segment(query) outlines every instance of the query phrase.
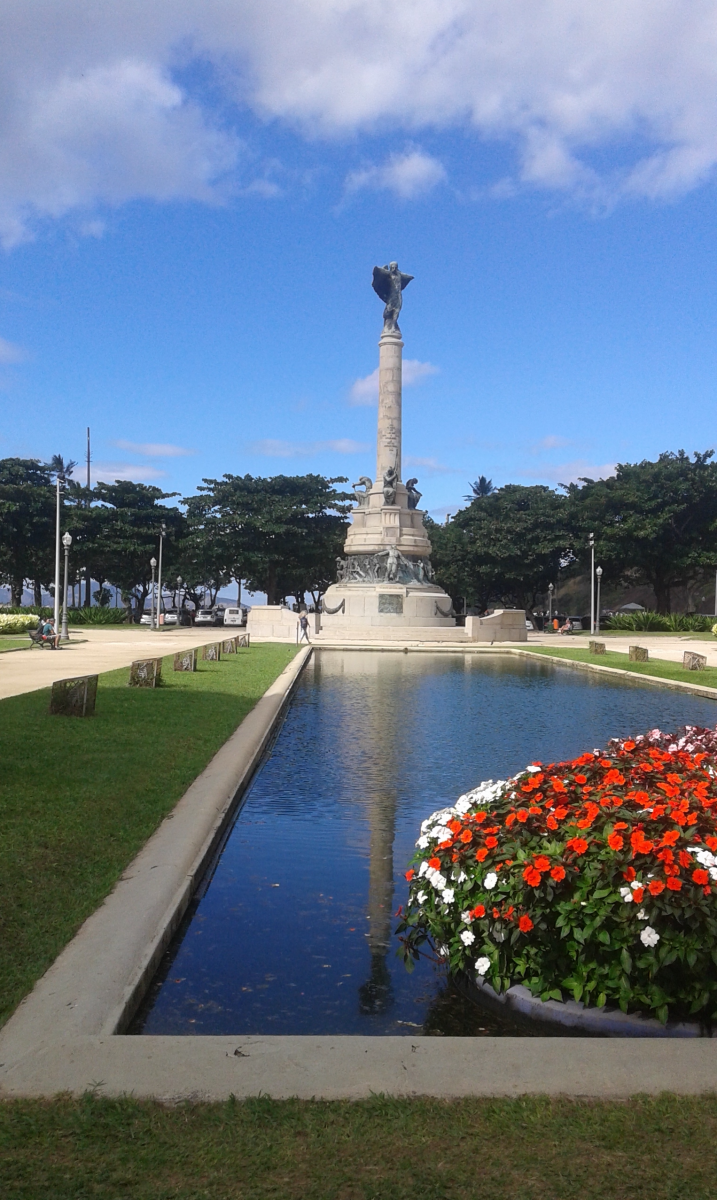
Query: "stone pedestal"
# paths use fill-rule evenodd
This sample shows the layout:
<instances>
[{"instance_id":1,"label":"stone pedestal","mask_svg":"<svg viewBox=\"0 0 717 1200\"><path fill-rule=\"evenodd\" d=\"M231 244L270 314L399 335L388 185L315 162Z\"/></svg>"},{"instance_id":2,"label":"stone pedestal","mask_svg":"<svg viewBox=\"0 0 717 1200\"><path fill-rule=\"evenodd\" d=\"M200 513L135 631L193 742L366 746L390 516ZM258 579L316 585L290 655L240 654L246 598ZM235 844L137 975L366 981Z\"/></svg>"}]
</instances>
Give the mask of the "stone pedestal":
<instances>
[{"instance_id":1,"label":"stone pedestal","mask_svg":"<svg viewBox=\"0 0 717 1200\"><path fill-rule=\"evenodd\" d=\"M183 671L194 672L196 669L196 653L195 649L189 649L175 653L173 666L175 671Z\"/></svg>"},{"instance_id":2,"label":"stone pedestal","mask_svg":"<svg viewBox=\"0 0 717 1200\"><path fill-rule=\"evenodd\" d=\"M221 655L221 644L217 642L217 643L208 644L203 647L202 659L205 661L220 661Z\"/></svg>"}]
</instances>

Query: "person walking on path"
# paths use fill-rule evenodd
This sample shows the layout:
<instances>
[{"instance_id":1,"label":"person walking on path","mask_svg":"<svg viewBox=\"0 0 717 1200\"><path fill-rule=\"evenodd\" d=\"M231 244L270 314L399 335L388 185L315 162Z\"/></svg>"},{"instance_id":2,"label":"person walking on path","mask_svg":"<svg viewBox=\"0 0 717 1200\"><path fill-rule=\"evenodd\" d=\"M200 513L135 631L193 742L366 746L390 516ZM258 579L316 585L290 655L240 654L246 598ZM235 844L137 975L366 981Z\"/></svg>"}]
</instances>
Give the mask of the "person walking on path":
<instances>
[{"instance_id":1,"label":"person walking on path","mask_svg":"<svg viewBox=\"0 0 717 1200\"><path fill-rule=\"evenodd\" d=\"M309 632L309 623L308 616L305 610L302 610L299 617L299 624L301 631L299 642L305 639L308 644L310 641Z\"/></svg>"}]
</instances>

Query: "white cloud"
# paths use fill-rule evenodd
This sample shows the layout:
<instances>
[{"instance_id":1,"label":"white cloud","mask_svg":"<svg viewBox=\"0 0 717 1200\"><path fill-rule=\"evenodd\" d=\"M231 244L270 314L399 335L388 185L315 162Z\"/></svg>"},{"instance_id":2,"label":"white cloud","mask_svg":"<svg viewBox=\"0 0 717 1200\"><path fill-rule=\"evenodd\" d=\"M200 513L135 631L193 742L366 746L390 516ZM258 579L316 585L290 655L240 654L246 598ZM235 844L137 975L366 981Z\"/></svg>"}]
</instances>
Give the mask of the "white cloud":
<instances>
[{"instance_id":1,"label":"white cloud","mask_svg":"<svg viewBox=\"0 0 717 1200\"><path fill-rule=\"evenodd\" d=\"M347 194L366 189L392 191L398 198L406 200L415 199L426 194L446 179L446 172L442 164L435 158L426 154L419 149L410 149L401 154L393 154L381 165L374 165L349 173L345 182L345 190Z\"/></svg>"},{"instance_id":2,"label":"white cloud","mask_svg":"<svg viewBox=\"0 0 717 1200\"><path fill-rule=\"evenodd\" d=\"M236 104L268 122L277 121L312 138L351 138L364 131L407 136L459 127L517 148L517 168L495 184L505 193L518 182L608 201L622 196L673 197L700 184L713 172L717 157L717 0L411 0L111 0L89 5L86 0L0 0L0 81L0 231L7 246L31 235L38 221L75 213L94 232L92 208L139 198L217 202L219 181L236 167L240 146L221 123ZM440 181L442 165L417 148L354 174L352 186L381 186L409 197ZM197 62L213 73L214 88L193 95L188 68ZM604 166L610 146L618 147L621 166Z\"/></svg>"},{"instance_id":3,"label":"white cloud","mask_svg":"<svg viewBox=\"0 0 717 1200\"><path fill-rule=\"evenodd\" d=\"M136 482L151 482L165 476L167 472L147 465L139 465L124 463L110 463L94 462L92 466L92 476L94 480L112 483L116 480L128 480Z\"/></svg>"},{"instance_id":4,"label":"white cloud","mask_svg":"<svg viewBox=\"0 0 717 1200\"><path fill-rule=\"evenodd\" d=\"M27 356L26 351L20 346L5 339L0 336L0 365L8 365L21 362L25 360Z\"/></svg>"},{"instance_id":5,"label":"white cloud","mask_svg":"<svg viewBox=\"0 0 717 1200\"><path fill-rule=\"evenodd\" d=\"M524 477L542 481L567 484L577 482L581 478L604 479L614 475L617 463L593 464L584 459L577 459L572 461L554 465L546 465L539 469L524 471L515 473Z\"/></svg>"},{"instance_id":6,"label":"white cloud","mask_svg":"<svg viewBox=\"0 0 717 1200\"><path fill-rule=\"evenodd\" d=\"M192 455L195 451L172 444L158 443L136 443L122 439L113 442L117 448L140 454L149 457L174 457Z\"/></svg>"},{"instance_id":7,"label":"white cloud","mask_svg":"<svg viewBox=\"0 0 717 1200\"><path fill-rule=\"evenodd\" d=\"M531 448L532 452L538 454L548 450L563 448L571 444L571 440L560 435L547 435L536 443Z\"/></svg>"},{"instance_id":8,"label":"white cloud","mask_svg":"<svg viewBox=\"0 0 717 1200\"><path fill-rule=\"evenodd\" d=\"M433 457L422 457L409 454L403 456L403 464L405 468L418 468L423 470L425 474L431 475L449 473L461 473L460 469L448 466L442 463Z\"/></svg>"},{"instance_id":9,"label":"white cloud","mask_svg":"<svg viewBox=\"0 0 717 1200\"><path fill-rule=\"evenodd\" d=\"M378 403L379 371L377 367L371 374L355 381L350 390L349 398L352 405L373 405ZM409 386L419 383L428 376L439 373L439 368L430 363L408 359L403 361L402 370L402 376L403 386Z\"/></svg>"},{"instance_id":10,"label":"white cloud","mask_svg":"<svg viewBox=\"0 0 717 1200\"><path fill-rule=\"evenodd\" d=\"M281 439L262 439L251 444L248 448L251 453L269 457L277 457L286 458L310 456L321 453L330 452L340 454L366 453L371 448L366 444L345 438L307 443L293 442Z\"/></svg>"}]
</instances>

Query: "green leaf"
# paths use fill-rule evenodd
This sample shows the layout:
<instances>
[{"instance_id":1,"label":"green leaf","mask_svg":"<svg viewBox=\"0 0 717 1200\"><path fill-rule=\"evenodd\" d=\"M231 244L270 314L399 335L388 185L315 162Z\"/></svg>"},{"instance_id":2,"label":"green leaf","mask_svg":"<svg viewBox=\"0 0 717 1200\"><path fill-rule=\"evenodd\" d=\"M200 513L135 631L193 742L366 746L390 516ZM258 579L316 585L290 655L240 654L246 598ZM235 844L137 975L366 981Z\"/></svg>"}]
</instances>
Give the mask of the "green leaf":
<instances>
[{"instance_id":1,"label":"green leaf","mask_svg":"<svg viewBox=\"0 0 717 1200\"><path fill-rule=\"evenodd\" d=\"M622 948L620 960L623 969L628 976L632 969L632 960L631 956L626 948Z\"/></svg>"}]
</instances>

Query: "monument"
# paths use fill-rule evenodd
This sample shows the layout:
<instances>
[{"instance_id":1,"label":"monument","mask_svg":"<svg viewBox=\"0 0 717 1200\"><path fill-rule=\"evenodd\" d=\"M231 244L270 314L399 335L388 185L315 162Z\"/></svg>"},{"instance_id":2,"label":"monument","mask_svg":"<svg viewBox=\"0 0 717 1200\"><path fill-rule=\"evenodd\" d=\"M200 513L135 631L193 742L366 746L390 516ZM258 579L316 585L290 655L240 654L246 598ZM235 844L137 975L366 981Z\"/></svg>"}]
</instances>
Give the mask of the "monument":
<instances>
[{"instance_id":1,"label":"monument","mask_svg":"<svg viewBox=\"0 0 717 1200\"><path fill-rule=\"evenodd\" d=\"M450 597L434 583L430 557L431 546L423 523L424 513L418 506L421 497L416 476L401 482L402 418L402 335L397 321L402 305L402 292L414 277L401 272L394 261L385 267L374 267L372 288L384 303L384 324L379 343L379 383L376 472L375 481L365 475L352 485L357 498L344 548L344 557L337 559L337 582L328 588L323 599L321 625L330 634L349 626L381 629L386 627L415 628L455 627L455 618Z\"/></svg>"}]
</instances>

